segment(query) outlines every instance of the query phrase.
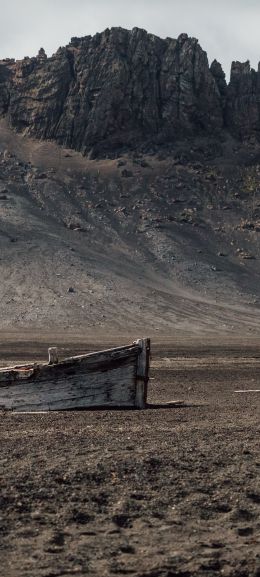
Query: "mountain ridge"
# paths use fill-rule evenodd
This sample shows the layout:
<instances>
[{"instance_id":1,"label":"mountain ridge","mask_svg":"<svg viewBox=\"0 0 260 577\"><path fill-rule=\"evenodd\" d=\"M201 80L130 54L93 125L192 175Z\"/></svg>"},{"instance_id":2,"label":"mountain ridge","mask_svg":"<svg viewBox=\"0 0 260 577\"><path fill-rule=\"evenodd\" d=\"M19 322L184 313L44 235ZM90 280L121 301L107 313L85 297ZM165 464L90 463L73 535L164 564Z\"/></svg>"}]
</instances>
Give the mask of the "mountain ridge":
<instances>
[{"instance_id":1,"label":"mountain ridge","mask_svg":"<svg viewBox=\"0 0 260 577\"><path fill-rule=\"evenodd\" d=\"M258 105L260 93L260 72L251 69L249 63L232 62L230 83L226 84L225 75L221 66L215 59L210 67L207 56L200 46L197 39L182 33L177 40L169 38L162 39L136 27L131 31L121 28L111 28L95 35L81 38L72 38L70 43L48 58L42 48L37 56L19 61L7 60L0 62L0 114L5 115L12 128L38 138L49 139L95 158L111 156L128 149L141 149L146 152L166 145L170 146L183 139L200 135L223 139L227 133L239 140L250 139L260 140L260 111Z\"/></svg>"}]
</instances>

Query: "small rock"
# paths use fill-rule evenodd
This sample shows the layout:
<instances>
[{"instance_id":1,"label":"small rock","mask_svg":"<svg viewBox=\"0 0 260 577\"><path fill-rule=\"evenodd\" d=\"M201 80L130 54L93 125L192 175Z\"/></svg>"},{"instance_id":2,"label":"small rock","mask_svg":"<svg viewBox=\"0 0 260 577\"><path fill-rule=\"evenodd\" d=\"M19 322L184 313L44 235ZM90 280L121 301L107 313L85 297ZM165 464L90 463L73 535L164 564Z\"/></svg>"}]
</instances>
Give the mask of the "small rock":
<instances>
[{"instance_id":1,"label":"small rock","mask_svg":"<svg viewBox=\"0 0 260 577\"><path fill-rule=\"evenodd\" d=\"M124 168L121 172L121 176L125 178L128 178L133 176L133 175L132 171L125 169Z\"/></svg>"},{"instance_id":2,"label":"small rock","mask_svg":"<svg viewBox=\"0 0 260 577\"><path fill-rule=\"evenodd\" d=\"M254 255L247 252L240 252L240 257L244 260L255 260L255 256Z\"/></svg>"},{"instance_id":3,"label":"small rock","mask_svg":"<svg viewBox=\"0 0 260 577\"><path fill-rule=\"evenodd\" d=\"M252 534L253 532L253 528L251 527L245 526L247 527L239 527L237 531L238 533L238 535L243 536L248 536Z\"/></svg>"},{"instance_id":4,"label":"small rock","mask_svg":"<svg viewBox=\"0 0 260 577\"><path fill-rule=\"evenodd\" d=\"M8 149L6 149L3 154L3 156L5 160L13 157L12 156L12 155Z\"/></svg>"},{"instance_id":5,"label":"small rock","mask_svg":"<svg viewBox=\"0 0 260 577\"><path fill-rule=\"evenodd\" d=\"M36 178L40 180L45 179L47 179L47 174L43 172L41 172L37 174L36 177Z\"/></svg>"}]
</instances>

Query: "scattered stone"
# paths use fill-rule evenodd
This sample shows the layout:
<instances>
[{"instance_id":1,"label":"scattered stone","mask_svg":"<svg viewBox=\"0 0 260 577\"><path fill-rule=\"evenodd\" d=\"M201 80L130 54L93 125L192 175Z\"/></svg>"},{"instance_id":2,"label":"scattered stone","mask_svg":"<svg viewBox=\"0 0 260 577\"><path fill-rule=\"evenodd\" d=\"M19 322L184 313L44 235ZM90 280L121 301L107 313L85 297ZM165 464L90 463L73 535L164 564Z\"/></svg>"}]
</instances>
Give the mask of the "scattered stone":
<instances>
[{"instance_id":1,"label":"scattered stone","mask_svg":"<svg viewBox=\"0 0 260 577\"><path fill-rule=\"evenodd\" d=\"M124 168L121 172L121 176L125 178L128 178L133 176L133 172L129 170L125 169Z\"/></svg>"},{"instance_id":2,"label":"scattered stone","mask_svg":"<svg viewBox=\"0 0 260 577\"><path fill-rule=\"evenodd\" d=\"M77 510L73 511L71 519L72 521L77 523L81 525L83 525L87 524L92 520L92 516L90 515L86 512L82 511L75 511Z\"/></svg>"},{"instance_id":3,"label":"scattered stone","mask_svg":"<svg viewBox=\"0 0 260 577\"><path fill-rule=\"evenodd\" d=\"M144 168L149 168L150 166L150 165L147 161L143 159L143 160L140 161L140 166Z\"/></svg>"},{"instance_id":4,"label":"scattered stone","mask_svg":"<svg viewBox=\"0 0 260 577\"><path fill-rule=\"evenodd\" d=\"M8 149L6 149L3 154L4 161L5 160L12 158L13 155L12 155Z\"/></svg>"},{"instance_id":5,"label":"scattered stone","mask_svg":"<svg viewBox=\"0 0 260 577\"><path fill-rule=\"evenodd\" d=\"M121 528L125 528L133 526L130 520L128 515L123 513L119 513L114 515L113 514L112 520L115 524Z\"/></svg>"},{"instance_id":6,"label":"scattered stone","mask_svg":"<svg viewBox=\"0 0 260 577\"><path fill-rule=\"evenodd\" d=\"M255 222L248 220L242 220L240 224L237 228L239 230L252 230L258 232L260 231L260 220L256 220Z\"/></svg>"},{"instance_id":7,"label":"scattered stone","mask_svg":"<svg viewBox=\"0 0 260 577\"><path fill-rule=\"evenodd\" d=\"M241 536L247 536L252 535L253 531L253 528L248 526L244 527L239 527L237 530L238 535Z\"/></svg>"},{"instance_id":8,"label":"scattered stone","mask_svg":"<svg viewBox=\"0 0 260 577\"><path fill-rule=\"evenodd\" d=\"M254 491L248 490L246 494L247 498L248 498L254 502L256 504L260 505L260 491Z\"/></svg>"},{"instance_id":9,"label":"scattered stone","mask_svg":"<svg viewBox=\"0 0 260 577\"><path fill-rule=\"evenodd\" d=\"M240 258L244 260L255 260L255 256L252 254L246 251L240 251L239 254Z\"/></svg>"},{"instance_id":10,"label":"scattered stone","mask_svg":"<svg viewBox=\"0 0 260 577\"><path fill-rule=\"evenodd\" d=\"M120 550L122 553L129 554L135 554L136 550L132 545L128 544L123 544L120 546Z\"/></svg>"},{"instance_id":11,"label":"scattered stone","mask_svg":"<svg viewBox=\"0 0 260 577\"><path fill-rule=\"evenodd\" d=\"M46 173L42 172L36 174L36 178L40 180L46 179L48 178Z\"/></svg>"}]
</instances>

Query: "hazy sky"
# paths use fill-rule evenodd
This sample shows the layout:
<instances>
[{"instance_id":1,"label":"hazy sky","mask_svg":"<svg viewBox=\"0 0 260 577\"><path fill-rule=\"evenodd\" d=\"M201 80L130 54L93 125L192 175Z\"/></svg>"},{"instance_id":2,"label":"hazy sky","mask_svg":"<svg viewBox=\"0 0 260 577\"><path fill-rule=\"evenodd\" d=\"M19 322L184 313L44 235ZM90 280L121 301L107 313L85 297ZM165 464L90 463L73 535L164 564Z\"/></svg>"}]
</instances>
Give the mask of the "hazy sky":
<instances>
[{"instance_id":1,"label":"hazy sky","mask_svg":"<svg viewBox=\"0 0 260 577\"><path fill-rule=\"evenodd\" d=\"M136 25L162 37L170 36L176 38L180 33L185 32L198 38L203 48L207 51L210 62L216 57L222 64L228 74L232 60L250 60L253 67L257 66L260 56L259 26L260 22L260 0L8 0L0 0L1 15L0 34L0 58L10 57L19 58L36 55L42 45L50 56L58 47L67 44L72 36L83 36L97 32L112 26L121 26L131 29Z\"/></svg>"}]
</instances>

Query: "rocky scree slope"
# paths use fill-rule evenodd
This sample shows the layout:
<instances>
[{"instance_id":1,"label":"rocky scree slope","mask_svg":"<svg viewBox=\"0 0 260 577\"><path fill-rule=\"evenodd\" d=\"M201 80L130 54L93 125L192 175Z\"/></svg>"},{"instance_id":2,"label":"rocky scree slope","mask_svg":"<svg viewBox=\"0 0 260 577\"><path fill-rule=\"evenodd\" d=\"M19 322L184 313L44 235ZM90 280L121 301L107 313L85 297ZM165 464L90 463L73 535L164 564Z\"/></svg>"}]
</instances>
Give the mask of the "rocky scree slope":
<instances>
[{"instance_id":1,"label":"rocky scree slope","mask_svg":"<svg viewBox=\"0 0 260 577\"><path fill-rule=\"evenodd\" d=\"M131 31L119 28L111 28L92 37L73 38L68 46L61 48L49 59L42 48L37 57L16 61L8 60L0 62L0 114L6 115L11 126L20 131L41 138L55 140L59 143L93 157L110 155L134 147L142 148L144 152L188 136L201 134L208 136L214 134L217 139L227 129L236 139L260 138L260 73L250 69L250 63L233 63L230 82L227 86L221 65L215 60L209 68L207 56L195 39L183 34L176 40L170 38L162 39L136 28Z\"/></svg>"},{"instance_id":2,"label":"rocky scree slope","mask_svg":"<svg viewBox=\"0 0 260 577\"><path fill-rule=\"evenodd\" d=\"M230 83L228 87L221 66L215 60L209 68L207 58L196 40L183 35L176 40L162 40L141 30L111 29L92 38L75 39L49 59L41 49L37 57L17 62L8 60L0 62L0 224L0 271L1 285L0 314L2 327L61 327L100 331L120 331L144 334L180 332L185 335L232 331L235 336L242 330L254 335L259 331L260 275L260 157L258 104L259 94L259 75L247 64L233 63Z\"/></svg>"},{"instance_id":3,"label":"rocky scree slope","mask_svg":"<svg viewBox=\"0 0 260 577\"><path fill-rule=\"evenodd\" d=\"M78 153L49 142L36 140L14 133L2 119L0 123L0 267L1 289L0 307L1 327L66 328L104 335L114 331L131 334L181 334L186 335L231 332L235 336L242 333L253 335L259 331L260 275L259 265L260 253L260 153L255 144L228 142L217 150L215 141L202 137L176 145L174 154L162 153L146 155L136 152L126 154L117 159L90 160Z\"/></svg>"}]
</instances>

